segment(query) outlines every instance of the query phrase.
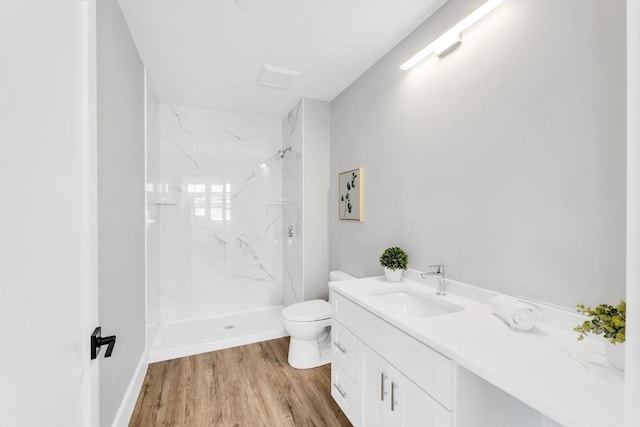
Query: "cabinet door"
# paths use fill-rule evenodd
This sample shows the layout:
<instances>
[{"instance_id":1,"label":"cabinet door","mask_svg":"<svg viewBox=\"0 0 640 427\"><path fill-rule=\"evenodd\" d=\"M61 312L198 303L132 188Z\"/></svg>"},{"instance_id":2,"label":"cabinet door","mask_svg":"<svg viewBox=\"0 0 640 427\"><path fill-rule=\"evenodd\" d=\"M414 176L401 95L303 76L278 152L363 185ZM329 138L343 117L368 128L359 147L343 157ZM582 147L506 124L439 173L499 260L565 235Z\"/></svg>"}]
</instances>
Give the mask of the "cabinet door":
<instances>
[{"instance_id":1,"label":"cabinet door","mask_svg":"<svg viewBox=\"0 0 640 427\"><path fill-rule=\"evenodd\" d=\"M361 398L360 407L361 427L451 427L453 418L452 414L364 343L358 340L358 394Z\"/></svg>"},{"instance_id":2,"label":"cabinet door","mask_svg":"<svg viewBox=\"0 0 640 427\"><path fill-rule=\"evenodd\" d=\"M393 425L400 425L406 427L451 427L453 420L453 414L447 410L411 381L403 375L398 373L393 377L394 415Z\"/></svg>"},{"instance_id":3,"label":"cabinet door","mask_svg":"<svg viewBox=\"0 0 640 427\"><path fill-rule=\"evenodd\" d=\"M360 409L360 414L359 418L361 427L389 427L390 389L391 382L390 373L390 367L387 362L365 344L358 340L358 364L357 368L358 376L358 394L361 399L359 407Z\"/></svg>"}]
</instances>

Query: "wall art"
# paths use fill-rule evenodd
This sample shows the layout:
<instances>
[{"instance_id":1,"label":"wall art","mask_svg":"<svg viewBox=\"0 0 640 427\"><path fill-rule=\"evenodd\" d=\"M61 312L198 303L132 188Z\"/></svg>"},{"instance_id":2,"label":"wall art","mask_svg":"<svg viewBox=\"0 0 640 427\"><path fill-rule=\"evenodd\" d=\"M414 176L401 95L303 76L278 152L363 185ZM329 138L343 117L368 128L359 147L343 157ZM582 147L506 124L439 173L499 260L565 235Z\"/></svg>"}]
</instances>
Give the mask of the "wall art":
<instances>
[{"instance_id":1,"label":"wall art","mask_svg":"<svg viewBox=\"0 0 640 427\"><path fill-rule=\"evenodd\" d=\"M363 168L355 169L339 173L338 181L339 185L339 190L338 194L339 200L339 219L346 220L363 221Z\"/></svg>"}]
</instances>

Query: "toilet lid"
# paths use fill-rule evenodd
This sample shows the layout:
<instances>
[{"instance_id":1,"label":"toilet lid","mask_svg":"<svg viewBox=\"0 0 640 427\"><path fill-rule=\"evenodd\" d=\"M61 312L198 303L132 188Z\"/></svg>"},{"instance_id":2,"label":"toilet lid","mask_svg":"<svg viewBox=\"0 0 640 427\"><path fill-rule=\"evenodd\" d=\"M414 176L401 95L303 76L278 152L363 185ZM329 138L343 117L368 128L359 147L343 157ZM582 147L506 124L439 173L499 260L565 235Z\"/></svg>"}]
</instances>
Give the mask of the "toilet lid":
<instances>
[{"instance_id":1,"label":"toilet lid","mask_svg":"<svg viewBox=\"0 0 640 427\"><path fill-rule=\"evenodd\" d=\"M331 305L326 301L320 299L316 299L294 304L282 310L282 315L284 319L292 321L313 321L327 319L331 318Z\"/></svg>"}]
</instances>

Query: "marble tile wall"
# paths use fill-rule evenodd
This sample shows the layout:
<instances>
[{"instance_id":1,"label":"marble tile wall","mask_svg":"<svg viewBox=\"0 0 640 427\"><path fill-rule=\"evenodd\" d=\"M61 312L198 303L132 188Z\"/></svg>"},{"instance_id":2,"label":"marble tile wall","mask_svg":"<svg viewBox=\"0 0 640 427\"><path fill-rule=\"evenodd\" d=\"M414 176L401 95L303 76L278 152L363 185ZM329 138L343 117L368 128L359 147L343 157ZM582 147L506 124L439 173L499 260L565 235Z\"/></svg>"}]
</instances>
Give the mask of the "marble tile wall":
<instances>
[{"instance_id":1,"label":"marble tile wall","mask_svg":"<svg viewBox=\"0 0 640 427\"><path fill-rule=\"evenodd\" d=\"M283 217L285 230L291 227L294 237L288 238L283 250L283 302L286 307L293 303L303 301L303 219L302 215L303 197L303 102L302 98L293 108L282 121L282 130L283 148L292 147L291 151L286 154L283 160L283 195L285 203L283 209Z\"/></svg>"},{"instance_id":2,"label":"marble tile wall","mask_svg":"<svg viewBox=\"0 0 640 427\"><path fill-rule=\"evenodd\" d=\"M147 326L155 326L158 322L159 310L160 287L159 266L159 229L157 219L159 211L158 199L159 189L156 184L159 180L159 105L155 91L149 79L147 79L147 87L146 114L147 118L146 153L146 190L147 198L146 221L147 256ZM149 334L148 338L151 343L153 339L154 328Z\"/></svg>"},{"instance_id":3,"label":"marble tile wall","mask_svg":"<svg viewBox=\"0 0 640 427\"><path fill-rule=\"evenodd\" d=\"M159 124L159 166L157 180L149 184L151 191L149 215L158 236L159 286L157 321L161 323L199 318L283 304L283 246L287 243L283 226L283 216L287 206L282 195L282 175L283 161L277 153L282 147L281 120L160 104L158 108Z\"/></svg>"}]
</instances>

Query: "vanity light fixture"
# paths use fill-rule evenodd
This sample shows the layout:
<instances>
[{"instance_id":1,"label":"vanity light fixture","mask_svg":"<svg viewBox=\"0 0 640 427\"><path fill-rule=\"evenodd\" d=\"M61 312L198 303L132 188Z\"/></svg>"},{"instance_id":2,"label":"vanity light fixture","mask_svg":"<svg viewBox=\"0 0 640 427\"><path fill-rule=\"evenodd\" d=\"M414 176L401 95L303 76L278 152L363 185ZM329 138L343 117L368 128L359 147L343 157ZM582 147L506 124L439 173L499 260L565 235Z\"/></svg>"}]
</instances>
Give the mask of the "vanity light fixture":
<instances>
[{"instance_id":1,"label":"vanity light fixture","mask_svg":"<svg viewBox=\"0 0 640 427\"><path fill-rule=\"evenodd\" d=\"M433 58L438 58L443 57L457 48L461 43L461 33L469 27L503 3L503 0L489 0L443 34L429 44L400 66L401 70L408 70L419 62L428 57Z\"/></svg>"}]
</instances>

